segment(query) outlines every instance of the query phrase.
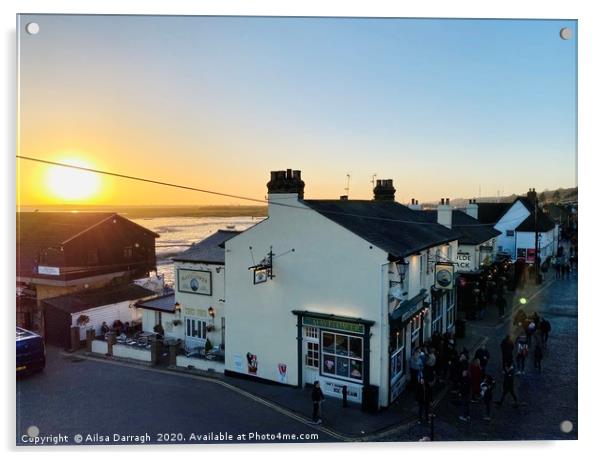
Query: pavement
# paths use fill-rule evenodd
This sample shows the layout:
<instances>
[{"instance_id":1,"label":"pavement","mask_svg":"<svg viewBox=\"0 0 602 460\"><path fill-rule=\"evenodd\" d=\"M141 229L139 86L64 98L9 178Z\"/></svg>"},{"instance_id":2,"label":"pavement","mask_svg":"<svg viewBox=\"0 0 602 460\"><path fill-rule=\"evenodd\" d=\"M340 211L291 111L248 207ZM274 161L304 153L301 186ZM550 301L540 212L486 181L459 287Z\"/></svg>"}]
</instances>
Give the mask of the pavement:
<instances>
[{"instance_id":1,"label":"pavement","mask_svg":"<svg viewBox=\"0 0 602 460\"><path fill-rule=\"evenodd\" d=\"M302 389L195 371L169 369L87 355L80 353L69 355L55 349L49 351L48 367L44 373L18 382L17 389L18 418L17 439L32 425L45 428L46 432L93 433L107 426L119 433L159 433L169 427L169 432L188 434L194 432L228 432L236 436L259 430L264 433L286 433L286 438L266 439L262 442L395 441L415 441L430 434L430 427L416 424L416 404L412 392L406 392L392 405L376 414L365 414L356 403L344 408L340 399L327 398L323 405L323 425L312 425L310 389ZM577 350L576 317L577 311L576 274L568 280L546 280L542 286L527 285L523 290L509 294L509 305L539 312L550 319L553 328L542 374L526 374L517 386L523 406L514 411L509 405L497 411L493 420L485 424L475 419L468 424L457 420L459 407L444 385L436 387L434 401L436 440L575 439L577 432L577 383L576 362ZM465 337L457 340L459 349L465 347L473 352L482 342L488 344L492 357L490 367L499 366L498 343L511 328L512 311L498 319L496 307L488 308L482 320L468 322ZM562 421L572 421L573 427L569 434L557 429ZM532 420L529 431L515 421L517 415L522 420ZM318 438L291 439L292 435L306 433ZM549 412L555 412L555 418L546 417ZM548 404L543 404L542 395L548 398ZM543 423L554 419L555 426ZM560 361L561 349L566 359ZM220 442L206 439L197 442ZM526 306L518 301L526 298ZM175 442L195 441L174 439Z\"/></svg>"}]
</instances>

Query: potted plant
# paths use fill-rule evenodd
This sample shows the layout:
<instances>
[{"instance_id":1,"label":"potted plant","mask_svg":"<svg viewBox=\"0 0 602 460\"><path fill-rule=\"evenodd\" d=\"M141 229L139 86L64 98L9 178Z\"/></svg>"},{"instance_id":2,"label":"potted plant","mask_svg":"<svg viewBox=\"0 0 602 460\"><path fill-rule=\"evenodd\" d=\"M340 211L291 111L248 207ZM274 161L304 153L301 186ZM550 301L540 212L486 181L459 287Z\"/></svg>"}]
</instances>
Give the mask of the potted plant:
<instances>
[{"instance_id":1,"label":"potted plant","mask_svg":"<svg viewBox=\"0 0 602 460\"><path fill-rule=\"evenodd\" d=\"M212 350L213 346L210 340L208 339L207 338L205 345L205 353L207 354Z\"/></svg>"},{"instance_id":2,"label":"potted plant","mask_svg":"<svg viewBox=\"0 0 602 460\"><path fill-rule=\"evenodd\" d=\"M172 322L172 323L174 326L178 326L182 324L182 321L179 319L174 319Z\"/></svg>"},{"instance_id":3,"label":"potted plant","mask_svg":"<svg viewBox=\"0 0 602 460\"><path fill-rule=\"evenodd\" d=\"M215 330L215 326L212 324L208 324L206 327L207 332L210 332Z\"/></svg>"},{"instance_id":4,"label":"potted plant","mask_svg":"<svg viewBox=\"0 0 602 460\"><path fill-rule=\"evenodd\" d=\"M78 326L84 327L88 325L90 321L90 320L89 316L83 314L79 316L76 322Z\"/></svg>"}]
</instances>

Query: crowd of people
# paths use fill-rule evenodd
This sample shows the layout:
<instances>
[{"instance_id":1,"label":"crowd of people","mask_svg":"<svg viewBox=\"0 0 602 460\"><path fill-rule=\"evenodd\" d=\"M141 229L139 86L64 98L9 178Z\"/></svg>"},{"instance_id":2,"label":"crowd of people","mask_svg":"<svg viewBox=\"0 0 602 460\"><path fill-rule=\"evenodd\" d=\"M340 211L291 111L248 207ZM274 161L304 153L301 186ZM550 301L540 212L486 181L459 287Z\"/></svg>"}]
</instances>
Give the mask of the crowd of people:
<instances>
[{"instance_id":1,"label":"crowd of people","mask_svg":"<svg viewBox=\"0 0 602 460\"><path fill-rule=\"evenodd\" d=\"M456 396L460 409L459 419L466 422L470 420L471 403L483 404L483 420L491 420L491 410L496 382L493 375L497 372L490 366L491 354L485 343L477 349L472 357L466 347L458 351L453 335L448 333L442 335L434 333L429 343L415 349L410 360L410 385L414 392L418 407L419 424L425 422L431 412L434 390L437 383L450 383L451 393ZM549 321L535 313L529 316L521 308L514 317L515 332L513 336L507 335L500 344L500 351L502 359L501 374L502 385L499 399L495 402L497 406L501 406L508 395L513 398L513 407L518 407L518 400L514 387L515 376L525 374L528 357L532 356L533 368L541 373L544 354L551 328Z\"/></svg>"}]
</instances>

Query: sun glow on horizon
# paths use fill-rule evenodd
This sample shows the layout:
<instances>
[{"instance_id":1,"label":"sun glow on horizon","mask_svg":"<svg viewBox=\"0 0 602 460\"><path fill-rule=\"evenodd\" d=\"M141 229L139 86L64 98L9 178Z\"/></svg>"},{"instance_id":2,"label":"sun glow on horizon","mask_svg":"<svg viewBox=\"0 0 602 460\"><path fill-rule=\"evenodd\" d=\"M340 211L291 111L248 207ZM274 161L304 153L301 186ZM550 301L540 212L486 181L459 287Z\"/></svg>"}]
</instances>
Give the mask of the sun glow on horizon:
<instances>
[{"instance_id":1,"label":"sun glow on horizon","mask_svg":"<svg viewBox=\"0 0 602 460\"><path fill-rule=\"evenodd\" d=\"M46 177L46 187L49 194L59 199L78 202L87 201L93 198L99 194L101 186L101 181L99 176L95 173L59 166L51 166L47 168ZM61 163L87 168L92 168L91 164L77 157L69 157L58 160Z\"/></svg>"}]
</instances>

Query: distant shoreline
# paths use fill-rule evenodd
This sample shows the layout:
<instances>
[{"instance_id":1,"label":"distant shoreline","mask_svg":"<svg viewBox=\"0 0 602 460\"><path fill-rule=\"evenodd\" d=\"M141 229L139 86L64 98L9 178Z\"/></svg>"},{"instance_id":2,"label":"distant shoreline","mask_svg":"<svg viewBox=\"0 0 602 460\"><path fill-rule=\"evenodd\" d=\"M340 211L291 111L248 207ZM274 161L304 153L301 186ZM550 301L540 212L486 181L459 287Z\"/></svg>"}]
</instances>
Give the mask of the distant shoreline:
<instances>
[{"instance_id":1,"label":"distant shoreline","mask_svg":"<svg viewBox=\"0 0 602 460\"><path fill-rule=\"evenodd\" d=\"M150 205L134 206L112 206L100 205L96 206L90 205L87 206L67 205L56 206L50 205L44 206L21 206L17 208L18 212L66 212L113 212L121 214L129 218L181 217L237 217L241 216L256 217L267 217L267 206L237 206L233 205L229 206L218 205L214 206L154 206Z\"/></svg>"}]
</instances>

